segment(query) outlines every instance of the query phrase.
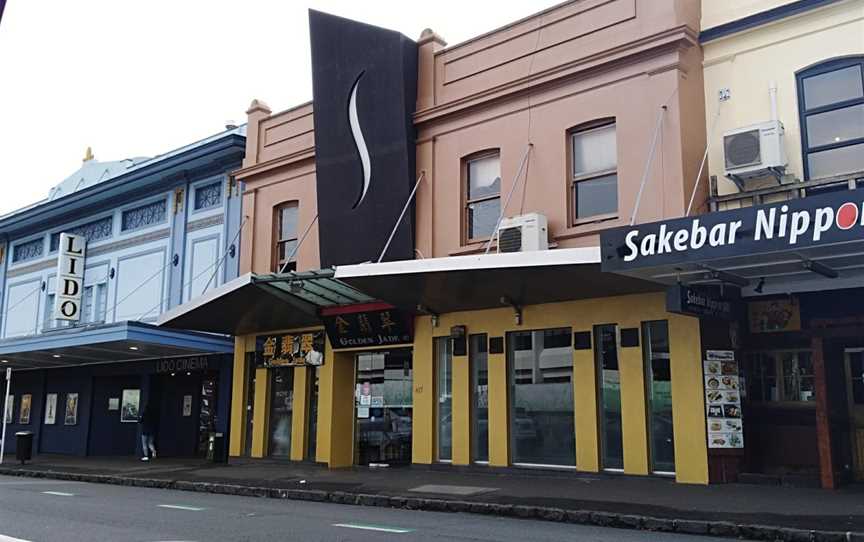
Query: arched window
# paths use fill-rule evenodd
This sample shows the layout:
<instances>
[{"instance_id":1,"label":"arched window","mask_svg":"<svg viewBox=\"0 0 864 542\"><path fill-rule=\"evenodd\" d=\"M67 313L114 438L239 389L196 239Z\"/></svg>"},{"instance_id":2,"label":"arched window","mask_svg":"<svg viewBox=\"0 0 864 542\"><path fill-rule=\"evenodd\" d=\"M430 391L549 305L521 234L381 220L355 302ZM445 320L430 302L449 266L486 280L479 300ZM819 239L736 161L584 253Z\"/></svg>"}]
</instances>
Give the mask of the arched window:
<instances>
[{"instance_id":1,"label":"arched window","mask_svg":"<svg viewBox=\"0 0 864 542\"><path fill-rule=\"evenodd\" d=\"M802 152L805 179L819 179L849 173L864 171L864 57L851 57L831 60L803 70L797 74L798 99L802 138Z\"/></svg>"},{"instance_id":2,"label":"arched window","mask_svg":"<svg viewBox=\"0 0 864 542\"><path fill-rule=\"evenodd\" d=\"M296 271L296 250L298 239L297 227L298 221L298 201L289 201L274 208L274 231L273 236L274 272L286 271Z\"/></svg>"}]
</instances>

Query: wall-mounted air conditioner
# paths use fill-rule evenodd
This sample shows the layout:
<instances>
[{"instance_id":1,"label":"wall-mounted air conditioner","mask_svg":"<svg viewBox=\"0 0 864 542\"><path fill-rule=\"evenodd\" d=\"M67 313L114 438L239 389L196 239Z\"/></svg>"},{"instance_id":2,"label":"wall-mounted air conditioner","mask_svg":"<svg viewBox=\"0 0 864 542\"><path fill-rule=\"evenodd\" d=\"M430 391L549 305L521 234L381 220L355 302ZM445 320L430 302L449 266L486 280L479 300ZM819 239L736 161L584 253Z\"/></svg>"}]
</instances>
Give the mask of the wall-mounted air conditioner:
<instances>
[{"instance_id":1,"label":"wall-mounted air conditioner","mask_svg":"<svg viewBox=\"0 0 864 542\"><path fill-rule=\"evenodd\" d=\"M506 253L543 250L548 250L548 226L546 217L538 213L528 213L526 214L504 219L501 222L498 237L498 253Z\"/></svg>"},{"instance_id":2,"label":"wall-mounted air conditioner","mask_svg":"<svg viewBox=\"0 0 864 542\"><path fill-rule=\"evenodd\" d=\"M787 165L787 160L784 147L784 126L779 120L772 120L762 123L736 129L725 132L723 138L725 169L725 176L734 181L740 190L745 191L748 180L772 176L780 182Z\"/></svg>"}]
</instances>

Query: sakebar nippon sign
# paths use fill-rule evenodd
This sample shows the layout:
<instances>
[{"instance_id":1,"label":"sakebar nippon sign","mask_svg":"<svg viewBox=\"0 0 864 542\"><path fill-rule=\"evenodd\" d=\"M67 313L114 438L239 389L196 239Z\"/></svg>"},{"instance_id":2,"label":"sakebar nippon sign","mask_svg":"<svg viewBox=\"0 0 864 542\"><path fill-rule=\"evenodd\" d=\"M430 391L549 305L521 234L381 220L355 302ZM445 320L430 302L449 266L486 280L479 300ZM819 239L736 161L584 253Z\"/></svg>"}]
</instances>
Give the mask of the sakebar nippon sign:
<instances>
[{"instance_id":1,"label":"sakebar nippon sign","mask_svg":"<svg viewBox=\"0 0 864 542\"><path fill-rule=\"evenodd\" d=\"M86 240L83 236L64 233L61 233L59 240L57 278L54 312L54 319L75 322L80 321L83 292L85 263Z\"/></svg>"},{"instance_id":2,"label":"sakebar nippon sign","mask_svg":"<svg viewBox=\"0 0 864 542\"><path fill-rule=\"evenodd\" d=\"M732 320L738 316L737 312L740 305L740 289L726 285L722 288L714 286L692 286L677 284L667 288L666 303L666 308L668 312L700 317L705 317Z\"/></svg>"},{"instance_id":3,"label":"sakebar nippon sign","mask_svg":"<svg viewBox=\"0 0 864 542\"><path fill-rule=\"evenodd\" d=\"M706 260L821 246L864 239L864 191L845 191L772 204L728 211L710 213L693 217L612 229L601 234L602 271L619 271L679 263L695 263Z\"/></svg>"}]
</instances>

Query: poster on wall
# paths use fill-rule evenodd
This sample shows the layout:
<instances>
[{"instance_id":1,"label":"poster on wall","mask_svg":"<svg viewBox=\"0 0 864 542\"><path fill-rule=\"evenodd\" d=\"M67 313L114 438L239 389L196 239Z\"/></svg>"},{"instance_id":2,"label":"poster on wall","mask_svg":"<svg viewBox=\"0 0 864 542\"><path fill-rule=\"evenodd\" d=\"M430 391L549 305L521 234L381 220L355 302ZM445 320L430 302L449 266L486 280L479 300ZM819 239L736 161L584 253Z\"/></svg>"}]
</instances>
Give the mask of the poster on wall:
<instances>
[{"instance_id":1,"label":"poster on wall","mask_svg":"<svg viewBox=\"0 0 864 542\"><path fill-rule=\"evenodd\" d=\"M118 411L120 407L120 398L116 397L113 397L108 399L108 410L111 411Z\"/></svg>"},{"instance_id":2,"label":"poster on wall","mask_svg":"<svg viewBox=\"0 0 864 542\"><path fill-rule=\"evenodd\" d=\"M185 418L191 416L192 410L192 395L184 395L183 400L183 410L182 414Z\"/></svg>"},{"instance_id":3,"label":"poster on wall","mask_svg":"<svg viewBox=\"0 0 864 542\"><path fill-rule=\"evenodd\" d=\"M64 425L77 425L79 396L79 393L68 393L66 396L66 405L64 421Z\"/></svg>"},{"instance_id":4,"label":"poster on wall","mask_svg":"<svg viewBox=\"0 0 864 542\"><path fill-rule=\"evenodd\" d=\"M140 395L140 389L124 389L122 392L121 417L121 422L126 423L137 423L139 419Z\"/></svg>"},{"instance_id":5,"label":"poster on wall","mask_svg":"<svg viewBox=\"0 0 864 542\"><path fill-rule=\"evenodd\" d=\"M801 320L800 309L797 298L785 298L765 301L754 301L748 303L748 316L750 333L765 333L789 331L799 331L801 327Z\"/></svg>"},{"instance_id":6,"label":"poster on wall","mask_svg":"<svg viewBox=\"0 0 864 542\"><path fill-rule=\"evenodd\" d=\"M268 367L315 366L322 366L324 357L324 333L320 331L297 334L260 336L256 340L256 356L259 366Z\"/></svg>"},{"instance_id":7,"label":"poster on wall","mask_svg":"<svg viewBox=\"0 0 864 542\"><path fill-rule=\"evenodd\" d=\"M30 423L31 408L32 402L32 394L24 394L21 398L21 404L19 412L19 424L25 425Z\"/></svg>"},{"instance_id":8,"label":"poster on wall","mask_svg":"<svg viewBox=\"0 0 864 542\"><path fill-rule=\"evenodd\" d=\"M733 351L719 350L708 350L704 364L708 441L709 448L744 448L743 428L741 408L741 385L738 369L738 364L735 359Z\"/></svg>"},{"instance_id":9,"label":"poster on wall","mask_svg":"<svg viewBox=\"0 0 864 542\"><path fill-rule=\"evenodd\" d=\"M46 395L46 401L45 418L44 423L47 425L54 425L56 422L56 415L58 394L54 393L50 393Z\"/></svg>"},{"instance_id":10,"label":"poster on wall","mask_svg":"<svg viewBox=\"0 0 864 542\"><path fill-rule=\"evenodd\" d=\"M13 424L14 399L14 395L9 395L4 412L5 412L5 424Z\"/></svg>"}]
</instances>

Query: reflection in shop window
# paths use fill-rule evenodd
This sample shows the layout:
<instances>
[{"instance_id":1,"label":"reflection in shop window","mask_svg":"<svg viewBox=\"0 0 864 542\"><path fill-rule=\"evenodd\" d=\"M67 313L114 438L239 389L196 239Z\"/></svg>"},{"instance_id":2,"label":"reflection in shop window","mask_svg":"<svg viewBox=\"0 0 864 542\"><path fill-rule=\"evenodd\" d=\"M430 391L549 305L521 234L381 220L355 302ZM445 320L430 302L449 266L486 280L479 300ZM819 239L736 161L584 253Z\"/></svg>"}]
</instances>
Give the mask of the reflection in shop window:
<instances>
[{"instance_id":1,"label":"reflection in shop window","mask_svg":"<svg viewBox=\"0 0 864 542\"><path fill-rule=\"evenodd\" d=\"M437 384L436 391L437 395L438 443L438 461L452 461L452 345L450 337L435 337L434 343L437 377Z\"/></svg>"},{"instance_id":2,"label":"reflection in shop window","mask_svg":"<svg viewBox=\"0 0 864 542\"><path fill-rule=\"evenodd\" d=\"M674 441L672 407L671 364L669 344L668 321L658 321L644 322L642 326L648 406L650 442L650 453L653 472L666 472L671 473L675 471Z\"/></svg>"},{"instance_id":3,"label":"reflection in shop window","mask_svg":"<svg viewBox=\"0 0 864 542\"><path fill-rule=\"evenodd\" d=\"M811 355L810 351L803 350L779 351L756 352L750 353L747 357L748 396L751 401L764 402L810 402L815 401L814 375Z\"/></svg>"},{"instance_id":4,"label":"reflection in shop window","mask_svg":"<svg viewBox=\"0 0 864 542\"><path fill-rule=\"evenodd\" d=\"M488 361L487 334L482 334L469 335L469 362L471 366L471 377L473 394L472 409L472 459L476 462L489 462L488 415L489 411L488 394Z\"/></svg>"},{"instance_id":5,"label":"reflection in shop window","mask_svg":"<svg viewBox=\"0 0 864 542\"><path fill-rule=\"evenodd\" d=\"M599 383L600 407L600 412L602 463L603 469L623 469L623 453L620 378L618 359L617 334L617 326L613 324L594 326L594 335L595 353Z\"/></svg>"},{"instance_id":6,"label":"reflection in shop window","mask_svg":"<svg viewBox=\"0 0 864 542\"><path fill-rule=\"evenodd\" d=\"M573 394L573 359L570 327L558 329L507 333L511 394L511 422L512 457L514 463L575 466L575 440Z\"/></svg>"}]
</instances>

